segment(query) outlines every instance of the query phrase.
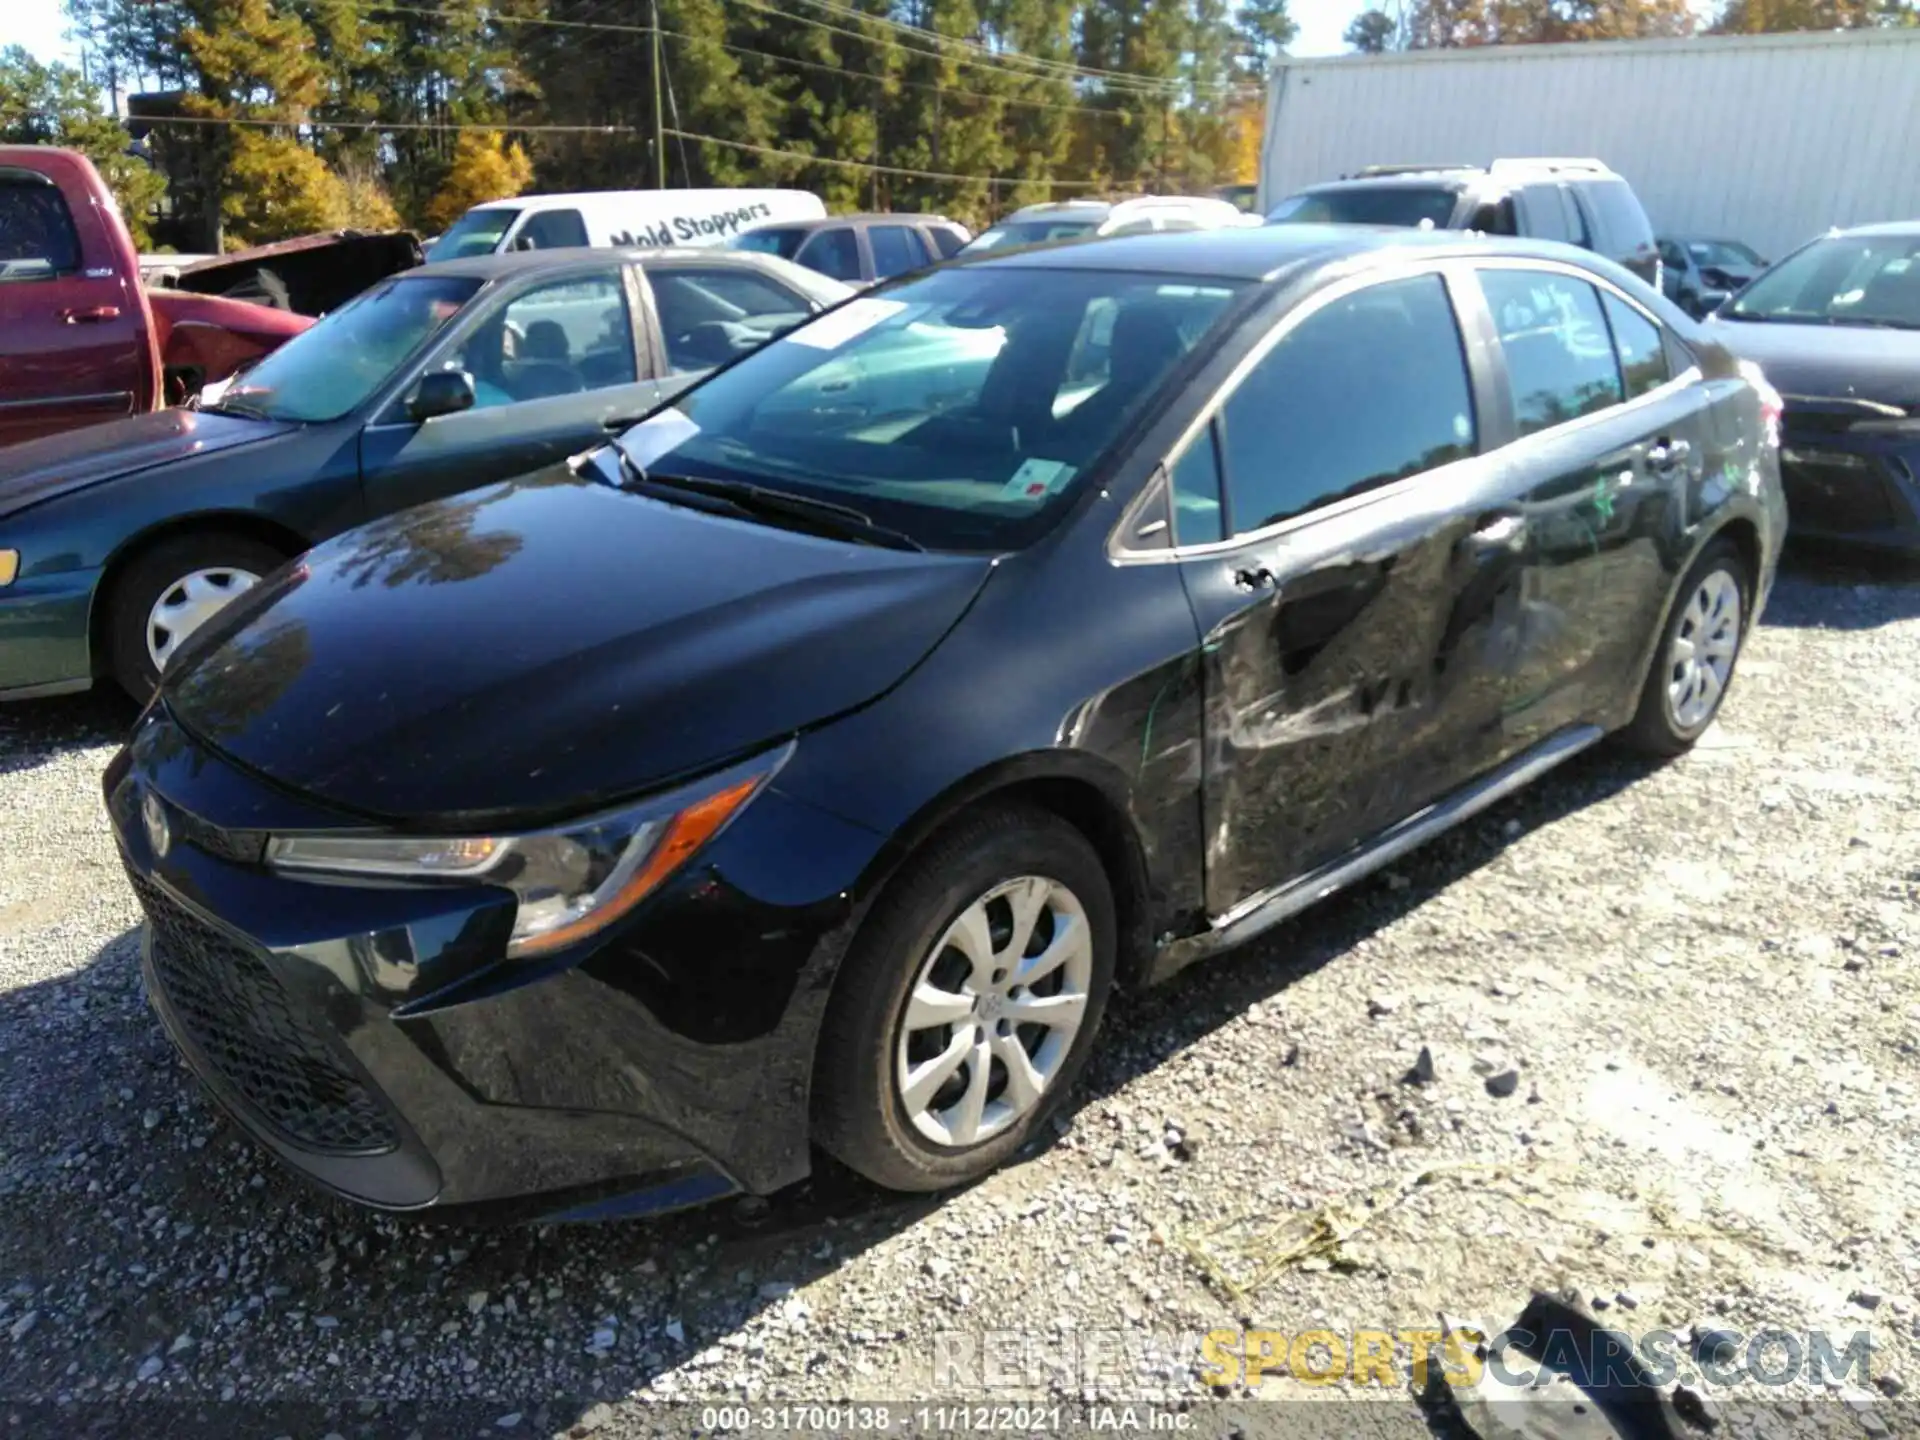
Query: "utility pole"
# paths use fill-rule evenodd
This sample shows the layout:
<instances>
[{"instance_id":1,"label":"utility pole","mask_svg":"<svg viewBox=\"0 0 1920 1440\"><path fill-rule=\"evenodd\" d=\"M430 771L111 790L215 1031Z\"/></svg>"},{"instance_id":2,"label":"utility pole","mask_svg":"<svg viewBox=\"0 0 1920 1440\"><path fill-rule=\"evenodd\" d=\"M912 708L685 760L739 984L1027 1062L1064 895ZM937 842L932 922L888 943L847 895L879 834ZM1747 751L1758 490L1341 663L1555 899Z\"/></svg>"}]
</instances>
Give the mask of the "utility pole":
<instances>
[{"instance_id":1,"label":"utility pole","mask_svg":"<svg viewBox=\"0 0 1920 1440\"><path fill-rule=\"evenodd\" d=\"M656 188L665 189L667 184L664 115L663 105L664 79L658 6L657 0L652 0L650 7L651 57L654 121L654 148L656 163Z\"/></svg>"}]
</instances>

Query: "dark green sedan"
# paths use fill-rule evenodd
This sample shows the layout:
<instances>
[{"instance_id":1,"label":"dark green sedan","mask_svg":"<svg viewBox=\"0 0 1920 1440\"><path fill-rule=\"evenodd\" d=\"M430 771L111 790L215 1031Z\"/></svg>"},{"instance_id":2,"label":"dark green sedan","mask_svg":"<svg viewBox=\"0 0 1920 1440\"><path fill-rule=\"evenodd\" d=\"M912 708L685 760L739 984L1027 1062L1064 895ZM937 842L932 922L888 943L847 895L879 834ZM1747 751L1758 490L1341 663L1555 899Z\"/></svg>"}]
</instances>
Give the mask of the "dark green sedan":
<instances>
[{"instance_id":1,"label":"dark green sedan","mask_svg":"<svg viewBox=\"0 0 1920 1440\"><path fill-rule=\"evenodd\" d=\"M705 372L854 293L841 283L776 257L711 250L580 250L509 253L423 266L377 285L272 353L195 408L159 412L0 449L0 700L63 693L109 678L144 700L176 648L221 605L321 539L390 512L533 470L602 441Z\"/></svg>"}]
</instances>

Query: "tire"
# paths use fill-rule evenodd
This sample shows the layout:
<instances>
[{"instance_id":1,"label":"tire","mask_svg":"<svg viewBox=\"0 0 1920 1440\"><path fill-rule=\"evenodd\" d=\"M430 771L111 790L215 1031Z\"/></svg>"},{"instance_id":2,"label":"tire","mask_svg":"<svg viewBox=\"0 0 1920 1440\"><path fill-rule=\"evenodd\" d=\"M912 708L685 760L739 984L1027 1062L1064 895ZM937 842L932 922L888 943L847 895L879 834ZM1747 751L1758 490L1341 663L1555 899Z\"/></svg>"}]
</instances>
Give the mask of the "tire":
<instances>
[{"instance_id":1,"label":"tire","mask_svg":"<svg viewBox=\"0 0 1920 1440\"><path fill-rule=\"evenodd\" d=\"M1017 1151L1057 1107L1087 1061L1113 980L1117 931L1112 890L1099 857L1081 832L1049 810L1007 803L971 813L929 842L882 894L854 940L834 989L818 1050L813 1095L814 1137L823 1148L866 1178L895 1191L926 1192L967 1183L989 1173ZM909 1025L909 996L917 987L945 993L944 1009L960 1006L981 975L957 945L942 943L976 910L991 922L987 946L1013 964L993 969L968 1015L949 1024ZM1037 959L1058 962L1024 994L1006 923L1017 924L1015 904L1036 917L1028 927ZM958 1048L965 1054L915 1111L906 1097L906 1073L925 1074ZM1078 1008L1077 1029L1020 1023L1018 1016L1046 1011L1062 1020ZM1003 1057L1011 1046L1027 1056L1022 1095ZM984 1086L975 1087L975 1055L987 1055ZM980 1117L974 1139L966 1141L968 1115ZM949 1144L934 1138L922 1125L943 1129ZM980 904L1013 881L1015 890Z\"/></svg>"},{"instance_id":2,"label":"tire","mask_svg":"<svg viewBox=\"0 0 1920 1440\"><path fill-rule=\"evenodd\" d=\"M167 539L134 558L112 583L107 620L108 648L112 677L136 702L144 704L158 684L160 667L150 649L148 627L162 598L194 577L208 577L196 590L205 595L209 606L217 602L223 588L236 595L279 567L287 557L274 547L246 536L211 531L187 534ZM215 577L228 574L233 580L223 587ZM182 609L183 624L192 619L192 612ZM189 629L172 639L175 646ZM197 618L203 622L211 608Z\"/></svg>"},{"instance_id":3,"label":"tire","mask_svg":"<svg viewBox=\"0 0 1920 1440\"><path fill-rule=\"evenodd\" d=\"M1693 562L1678 588L1644 686L1635 718L1620 737L1630 748L1658 756L1675 756L1687 751L1713 722L1732 680L1751 614L1754 579L1742 554L1731 541L1713 540ZM1696 649L1696 655L1724 655L1724 670L1699 661L1691 673L1695 678L1676 699L1675 687L1684 676L1676 642L1683 638L1694 644L1705 633L1710 645ZM1694 703L1694 682L1700 685L1698 703Z\"/></svg>"}]
</instances>

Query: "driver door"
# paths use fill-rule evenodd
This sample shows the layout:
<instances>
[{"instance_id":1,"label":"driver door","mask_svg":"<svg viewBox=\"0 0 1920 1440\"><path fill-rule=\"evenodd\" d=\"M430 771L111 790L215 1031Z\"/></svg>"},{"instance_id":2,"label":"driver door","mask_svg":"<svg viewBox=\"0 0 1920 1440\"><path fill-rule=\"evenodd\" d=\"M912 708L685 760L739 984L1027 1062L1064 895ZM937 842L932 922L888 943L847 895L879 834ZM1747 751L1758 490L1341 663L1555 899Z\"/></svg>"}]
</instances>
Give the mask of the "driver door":
<instances>
[{"instance_id":1,"label":"driver door","mask_svg":"<svg viewBox=\"0 0 1920 1440\"><path fill-rule=\"evenodd\" d=\"M361 469L369 514L379 515L544 468L599 443L649 412L660 399L661 383L649 376L645 343L634 318L643 313L627 268L615 261L596 269L537 280L501 294L437 349L421 370L463 370L474 379L475 403L466 410L417 422L407 411L413 387L405 388L360 435Z\"/></svg>"}]
</instances>

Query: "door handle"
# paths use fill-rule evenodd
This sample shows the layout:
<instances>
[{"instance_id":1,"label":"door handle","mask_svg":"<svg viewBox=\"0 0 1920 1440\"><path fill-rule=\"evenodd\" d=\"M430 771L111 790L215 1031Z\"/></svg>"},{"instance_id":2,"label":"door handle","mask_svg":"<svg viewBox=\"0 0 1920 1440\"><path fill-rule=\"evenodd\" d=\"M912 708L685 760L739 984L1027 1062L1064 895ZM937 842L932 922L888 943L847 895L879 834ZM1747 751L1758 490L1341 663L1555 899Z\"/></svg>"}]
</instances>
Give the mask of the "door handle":
<instances>
[{"instance_id":1,"label":"door handle","mask_svg":"<svg viewBox=\"0 0 1920 1440\"><path fill-rule=\"evenodd\" d=\"M1691 453L1690 443L1684 439L1663 439L1650 448L1646 457L1649 468L1661 472L1671 471L1684 463Z\"/></svg>"},{"instance_id":2,"label":"door handle","mask_svg":"<svg viewBox=\"0 0 1920 1440\"><path fill-rule=\"evenodd\" d=\"M56 317L65 324L88 323L99 323L117 319L121 313L119 307L112 305L101 305L87 308L69 308L56 312Z\"/></svg>"},{"instance_id":3,"label":"door handle","mask_svg":"<svg viewBox=\"0 0 1920 1440\"><path fill-rule=\"evenodd\" d=\"M1524 515L1514 510L1501 510L1482 517L1474 530L1465 537L1462 543L1474 556L1489 556L1505 553L1517 553L1524 545L1527 533L1527 521Z\"/></svg>"},{"instance_id":4,"label":"door handle","mask_svg":"<svg viewBox=\"0 0 1920 1440\"><path fill-rule=\"evenodd\" d=\"M1277 582L1274 573L1264 566L1236 567L1232 573L1233 582L1238 589L1249 591L1274 588Z\"/></svg>"}]
</instances>

